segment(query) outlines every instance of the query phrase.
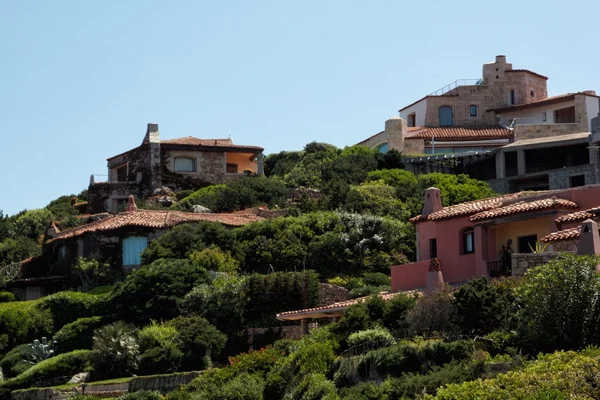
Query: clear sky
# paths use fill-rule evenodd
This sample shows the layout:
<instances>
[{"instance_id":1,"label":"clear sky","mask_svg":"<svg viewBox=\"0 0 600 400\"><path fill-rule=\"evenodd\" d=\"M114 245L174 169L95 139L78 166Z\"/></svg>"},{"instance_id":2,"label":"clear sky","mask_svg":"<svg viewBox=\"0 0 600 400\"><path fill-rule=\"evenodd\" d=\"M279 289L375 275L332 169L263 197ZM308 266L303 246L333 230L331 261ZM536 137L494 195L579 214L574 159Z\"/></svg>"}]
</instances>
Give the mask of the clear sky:
<instances>
[{"instance_id":1,"label":"clear sky","mask_svg":"<svg viewBox=\"0 0 600 400\"><path fill-rule=\"evenodd\" d=\"M600 1L451 1L447 0L383 1L247 1L53 0L0 0L0 210L12 215L22 209L39 208L63 194L77 193L88 186L90 173L106 174L106 158L140 145L148 122L158 123L162 139L186 136L217 138L231 136L237 144L263 145L266 153L300 149L310 141L325 141L341 147L357 142L383 129L385 119L397 114L398 109L455 80L481 77L481 64L494 60L495 55L504 53L515 68L527 68L548 76L549 95L589 89L600 91L600 30L596 22L600 12Z\"/></svg>"}]
</instances>

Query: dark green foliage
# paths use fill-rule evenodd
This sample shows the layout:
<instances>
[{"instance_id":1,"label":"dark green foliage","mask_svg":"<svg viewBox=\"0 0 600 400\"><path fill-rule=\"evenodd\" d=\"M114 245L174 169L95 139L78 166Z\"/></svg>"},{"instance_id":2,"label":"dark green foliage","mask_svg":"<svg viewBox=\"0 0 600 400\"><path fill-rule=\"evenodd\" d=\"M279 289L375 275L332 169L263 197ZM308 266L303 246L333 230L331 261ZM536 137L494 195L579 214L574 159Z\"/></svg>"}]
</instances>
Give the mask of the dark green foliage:
<instances>
[{"instance_id":1,"label":"dark green foliage","mask_svg":"<svg viewBox=\"0 0 600 400\"><path fill-rule=\"evenodd\" d=\"M13 348L0 361L0 368L2 371L5 379L14 377L20 374L26 370L32 367L32 364L26 361L26 355L30 344L23 344Z\"/></svg>"},{"instance_id":2,"label":"dark green foliage","mask_svg":"<svg viewBox=\"0 0 600 400\"><path fill-rule=\"evenodd\" d=\"M200 234L195 226L190 224L183 224L172 229L157 239L152 241L147 248L142 254L142 263L147 265L159 259L169 258L176 259L186 259L190 253L204 248L203 238Z\"/></svg>"},{"instance_id":3,"label":"dark green foliage","mask_svg":"<svg viewBox=\"0 0 600 400\"><path fill-rule=\"evenodd\" d=\"M19 262L28 258L36 256L41 253L40 246L32 239L19 236L15 238L7 238L0 242L0 266L15 262Z\"/></svg>"},{"instance_id":4,"label":"dark green foliage","mask_svg":"<svg viewBox=\"0 0 600 400\"><path fill-rule=\"evenodd\" d=\"M308 374L293 391L292 398L296 398L306 400L337 399L337 390L333 382L329 381L325 375L321 374Z\"/></svg>"},{"instance_id":5,"label":"dark green foliage","mask_svg":"<svg viewBox=\"0 0 600 400\"><path fill-rule=\"evenodd\" d=\"M244 373L234 377L223 385L218 393L214 393L211 397L206 397L206 399L223 400L263 400L264 380L257 375Z\"/></svg>"},{"instance_id":6,"label":"dark green foliage","mask_svg":"<svg viewBox=\"0 0 600 400\"><path fill-rule=\"evenodd\" d=\"M185 260L161 259L130 273L124 281L118 283L114 289L109 302L112 311L122 318L131 321L139 321L144 322L153 319L169 319L177 316L177 302L187 294L194 286L209 282L210 278L206 270Z\"/></svg>"},{"instance_id":7,"label":"dark green foliage","mask_svg":"<svg viewBox=\"0 0 600 400\"><path fill-rule=\"evenodd\" d=\"M264 169L265 175L269 177L276 175L283 177L293 169L296 164L300 161L302 154L303 153L299 152L281 151L283 152L269 154L264 160Z\"/></svg>"},{"instance_id":8,"label":"dark green foliage","mask_svg":"<svg viewBox=\"0 0 600 400\"><path fill-rule=\"evenodd\" d=\"M492 197L496 194L486 182L475 180L464 174L456 175L436 173L426 174L417 176L419 188L423 193L425 189L433 186L441 190L442 201L444 206L452 205L462 203L468 201ZM424 197L421 194L421 199Z\"/></svg>"},{"instance_id":9,"label":"dark green foliage","mask_svg":"<svg viewBox=\"0 0 600 400\"><path fill-rule=\"evenodd\" d=\"M168 343L161 346L153 347L143 352L140 357L138 372L142 375L159 374L164 374L171 373L178 371L184 355L175 343Z\"/></svg>"},{"instance_id":10,"label":"dark green foliage","mask_svg":"<svg viewBox=\"0 0 600 400\"><path fill-rule=\"evenodd\" d=\"M11 292L7 291L0 291L0 303L11 302L16 301L15 295Z\"/></svg>"},{"instance_id":11,"label":"dark green foliage","mask_svg":"<svg viewBox=\"0 0 600 400\"><path fill-rule=\"evenodd\" d=\"M387 400L388 398L386 394L386 387L372 382L364 382L357 385L340 389L340 396L342 400Z\"/></svg>"},{"instance_id":12,"label":"dark green foliage","mask_svg":"<svg viewBox=\"0 0 600 400\"><path fill-rule=\"evenodd\" d=\"M297 310L316 306L318 299L319 284L318 275L313 271L303 271L301 272L279 272L266 275L253 274L249 276L245 284L245 290L248 301L245 311L244 316L247 321L258 326L267 326L275 322L274 318L277 313L285 311Z\"/></svg>"},{"instance_id":13,"label":"dark green foliage","mask_svg":"<svg viewBox=\"0 0 600 400\"><path fill-rule=\"evenodd\" d=\"M54 328L61 328L65 325L74 321L79 318L91 317L102 313L107 302L107 298L103 296L98 296L80 292L72 292L66 291L64 292L59 292L43 298L40 302L38 307L42 310L48 310L54 319Z\"/></svg>"},{"instance_id":14,"label":"dark green foliage","mask_svg":"<svg viewBox=\"0 0 600 400\"><path fill-rule=\"evenodd\" d=\"M227 186L220 194L215 203L215 212L227 212L239 210L259 205L267 204L271 206L284 206L289 195L289 190L282 180L270 179L264 176L251 176L241 178L230 183Z\"/></svg>"},{"instance_id":15,"label":"dark green foliage","mask_svg":"<svg viewBox=\"0 0 600 400\"><path fill-rule=\"evenodd\" d=\"M374 273L370 273L368 272L363 275L363 281L365 285L376 286L391 286L391 279L389 274L385 274L380 272Z\"/></svg>"},{"instance_id":16,"label":"dark green foliage","mask_svg":"<svg viewBox=\"0 0 600 400\"><path fill-rule=\"evenodd\" d=\"M94 330L102 326L102 318L98 316L93 316L95 317L79 318L71 323L66 324L54 335L53 340L56 340L58 343L57 347L60 353L71 351L78 349L90 349L92 345L92 339Z\"/></svg>"},{"instance_id":17,"label":"dark green foliage","mask_svg":"<svg viewBox=\"0 0 600 400\"><path fill-rule=\"evenodd\" d=\"M212 185L210 186L199 189L180 199L178 194L179 202L171 207L173 209L188 211L192 211L194 205L200 205L207 208L212 211L216 209L216 201L222 196L222 192L226 189L226 185Z\"/></svg>"},{"instance_id":18,"label":"dark green foliage","mask_svg":"<svg viewBox=\"0 0 600 400\"><path fill-rule=\"evenodd\" d=\"M389 149L387 153L377 153L375 157L377 164L377 170L386 169L404 169L404 164L402 161L402 153L395 149Z\"/></svg>"},{"instance_id":19,"label":"dark green foliage","mask_svg":"<svg viewBox=\"0 0 600 400\"><path fill-rule=\"evenodd\" d=\"M169 324L175 327L179 333L178 338L181 344L181 349L183 353L183 357L181 365L181 369L186 371L197 370L202 370L210 366L211 357L217 357L225 345L227 337L204 318L197 316L193 316L185 317L181 316L169 321Z\"/></svg>"},{"instance_id":20,"label":"dark green foliage","mask_svg":"<svg viewBox=\"0 0 600 400\"><path fill-rule=\"evenodd\" d=\"M458 329L456 322L456 307L453 301L453 290L448 286L444 286L436 291L422 296L418 299L415 306L410 311L407 316L407 320L409 327L409 331L413 334L429 337L439 337L439 335L446 335L455 334Z\"/></svg>"},{"instance_id":21,"label":"dark green foliage","mask_svg":"<svg viewBox=\"0 0 600 400\"><path fill-rule=\"evenodd\" d=\"M137 371L139 360L139 347L135 333L135 327L118 320L117 322L99 328L94 332L93 341L93 350L91 354L92 365L94 369L94 375L95 379L106 379L130 376Z\"/></svg>"},{"instance_id":22,"label":"dark green foliage","mask_svg":"<svg viewBox=\"0 0 600 400\"><path fill-rule=\"evenodd\" d=\"M517 290L517 301L520 306L518 314L520 336L527 350L549 352L558 349L576 349L592 344L600 344L600 277L597 272L598 258L589 256L578 256L565 254L545 265L529 270Z\"/></svg>"},{"instance_id":23,"label":"dark green foliage","mask_svg":"<svg viewBox=\"0 0 600 400\"><path fill-rule=\"evenodd\" d=\"M0 303L0 351L11 348L22 343L28 343L39 337L49 336L53 328L53 322L52 317L49 311L38 307L39 301L30 301L28 302L16 302Z\"/></svg>"},{"instance_id":24,"label":"dark green foliage","mask_svg":"<svg viewBox=\"0 0 600 400\"><path fill-rule=\"evenodd\" d=\"M514 298L514 287L506 285L491 283L485 278L470 280L467 284L461 286L459 290L454 293L454 302L459 320L460 329L466 334L484 335L495 330L509 328L508 323L508 318L515 313Z\"/></svg>"},{"instance_id":25,"label":"dark green foliage","mask_svg":"<svg viewBox=\"0 0 600 400\"><path fill-rule=\"evenodd\" d=\"M0 391L5 390L13 390L34 387L40 387L63 384L75 374L86 369L90 359L90 350L78 350L68 353L60 354L39 363L28 369L16 377L7 380L0 383Z\"/></svg>"}]
</instances>

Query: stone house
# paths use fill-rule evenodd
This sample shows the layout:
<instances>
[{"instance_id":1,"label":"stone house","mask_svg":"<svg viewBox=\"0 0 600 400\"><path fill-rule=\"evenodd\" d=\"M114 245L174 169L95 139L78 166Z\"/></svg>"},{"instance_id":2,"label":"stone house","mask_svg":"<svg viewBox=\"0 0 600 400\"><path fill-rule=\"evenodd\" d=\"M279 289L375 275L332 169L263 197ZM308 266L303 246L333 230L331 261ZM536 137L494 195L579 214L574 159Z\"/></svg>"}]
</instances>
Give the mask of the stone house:
<instances>
[{"instance_id":1,"label":"stone house","mask_svg":"<svg viewBox=\"0 0 600 400\"><path fill-rule=\"evenodd\" d=\"M468 174L475 178L488 181L498 193L511 193L527 190L539 190L558 189L599 183L595 173L598 157L589 145L600 141L600 136L594 141L590 133L596 129L593 121L600 111L600 99L593 91L589 90L548 97L547 77L526 69L514 69L504 56L497 56L495 62L483 64L481 79L459 80L399 110L399 116L386 121L384 130L358 143L382 151L394 148L406 155L407 168L416 173L439 172Z\"/></svg>"},{"instance_id":2,"label":"stone house","mask_svg":"<svg viewBox=\"0 0 600 400\"><path fill-rule=\"evenodd\" d=\"M439 189L429 188L425 195L425 203L422 214L411 219L416 228L417 240L417 262L391 267L392 291L426 288L431 271L439 272L440 279L451 284L457 284L480 276L491 277L507 274L522 274L524 270L515 269L521 261L526 261L531 258L538 262L555 257L557 252L574 249L564 245L556 245L557 241L549 239L564 234L565 221L578 221L592 214L594 209L600 205L600 184L561 190L522 192L459 204L447 207L442 207ZM545 249L539 242L549 244Z\"/></svg>"},{"instance_id":3,"label":"stone house","mask_svg":"<svg viewBox=\"0 0 600 400\"><path fill-rule=\"evenodd\" d=\"M69 286L68 280L72 266L79 257L97 259L108 262L112 265L122 266L127 271L139 266L141 262L141 255L151 241L159 237L175 226L187 223L216 222L228 227L234 228L265 219L255 213L195 213L166 210L138 210L131 195L128 202L126 211L113 215L107 214L101 219L76 227L59 231L54 225L48 230L47 239L42 248L42 255L22 262L18 278L11 282L11 288L28 300L34 299Z\"/></svg>"},{"instance_id":4,"label":"stone house","mask_svg":"<svg viewBox=\"0 0 600 400\"><path fill-rule=\"evenodd\" d=\"M88 191L88 213L93 214L107 211L115 214L123 209L129 195L133 195L139 198L147 198L156 189L164 186L174 190L183 189L194 189L211 184L225 183L245 175L263 174L263 148L258 146L234 144L231 139L201 139L189 136L181 138L161 140L157 124L148 124L146 134L140 146L107 159L108 179L104 182L97 182L92 174Z\"/></svg>"}]
</instances>

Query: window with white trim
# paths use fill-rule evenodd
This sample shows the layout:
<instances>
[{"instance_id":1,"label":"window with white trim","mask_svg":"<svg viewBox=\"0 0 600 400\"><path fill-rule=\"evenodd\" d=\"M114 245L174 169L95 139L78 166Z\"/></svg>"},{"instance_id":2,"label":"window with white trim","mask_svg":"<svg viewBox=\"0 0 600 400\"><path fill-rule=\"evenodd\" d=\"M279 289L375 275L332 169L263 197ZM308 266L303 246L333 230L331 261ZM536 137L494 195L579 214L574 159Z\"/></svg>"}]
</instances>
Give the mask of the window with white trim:
<instances>
[{"instance_id":1,"label":"window with white trim","mask_svg":"<svg viewBox=\"0 0 600 400\"><path fill-rule=\"evenodd\" d=\"M186 157L175 157L174 160L174 171L177 172L196 172L196 160L192 158Z\"/></svg>"}]
</instances>

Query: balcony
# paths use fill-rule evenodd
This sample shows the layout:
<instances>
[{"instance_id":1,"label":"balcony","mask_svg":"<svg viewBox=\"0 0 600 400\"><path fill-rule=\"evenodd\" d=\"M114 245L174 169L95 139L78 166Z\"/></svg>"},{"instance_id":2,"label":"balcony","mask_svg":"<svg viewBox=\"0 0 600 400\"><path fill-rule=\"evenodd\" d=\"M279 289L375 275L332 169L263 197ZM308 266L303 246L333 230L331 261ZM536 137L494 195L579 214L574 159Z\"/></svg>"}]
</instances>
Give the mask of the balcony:
<instances>
[{"instance_id":1,"label":"balcony","mask_svg":"<svg viewBox=\"0 0 600 400\"><path fill-rule=\"evenodd\" d=\"M459 79L429 94L429 96L439 96L447 93L455 89L460 86L478 86L483 84L483 79Z\"/></svg>"},{"instance_id":2,"label":"balcony","mask_svg":"<svg viewBox=\"0 0 600 400\"><path fill-rule=\"evenodd\" d=\"M495 278L505 276L511 276L511 266L506 263L502 261L493 261L487 263L488 276Z\"/></svg>"}]
</instances>

